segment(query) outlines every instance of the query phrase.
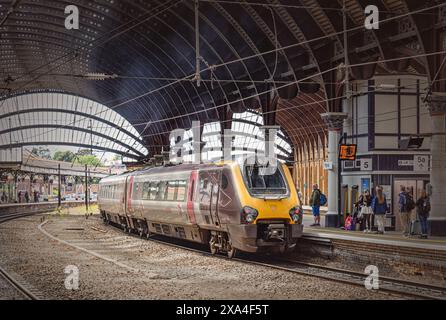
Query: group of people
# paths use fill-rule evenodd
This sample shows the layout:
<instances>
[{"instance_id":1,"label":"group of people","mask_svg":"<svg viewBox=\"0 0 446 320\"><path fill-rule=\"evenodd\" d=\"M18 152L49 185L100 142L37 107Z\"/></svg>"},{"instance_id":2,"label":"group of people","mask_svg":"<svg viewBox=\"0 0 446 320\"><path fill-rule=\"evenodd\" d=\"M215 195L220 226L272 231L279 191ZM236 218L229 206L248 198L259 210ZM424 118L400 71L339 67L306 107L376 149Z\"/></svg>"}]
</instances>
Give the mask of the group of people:
<instances>
[{"instance_id":1,"label":"group of people","mask_svg":"<svg viewBox=\"0 0 446 320\"><path fill-rule=\"evenodd\" d=\"M376 220L377 230L377 234L384 234L385 230L385 216L389 211L386 197L381 186L376 186L374 195L371 194L369 190L365 190L361 195L355 205L355 210L353 215L348 217L348 225L351 226L359 223L366 233L373 232L373 220ZM416 221L420 221L421 233L420 238L426 239L428 236L428 219L430 211L430 204L427 192L423 190L419 199L415 202L412 197L411 193L407 192L405 187L401 185L401 189L398 198L398 208L403 231L403 235L407 237L415 235L415 229ZM314 184L310 202L314 219L314 223L310 226L320 226L320 220L321 192L317 184Z\"/></svg>"},{"instance_id":2,"label":"group of people","mask_svg":"<svg viewBox=\"0 0 446 320\"><path fill-rule=\"evenodd\" d=\"M17 202L22 203L29 203L31 199L30 198L28 191L25 191L24 193L21 191L19 191L17 195ZM38 191L34 191L33 194L33 202L39 202L39 193Z\"/></svg>"},{"instance_id":3,"label":"group of people","mask_svg":"<svg viewBox=\"0 0 446 320\"><path fill-rule=\"evenodd\" d=\"M10 199L5 191L3 191L0 196L0 203L7 203L11 202L24 203L28 203L32 201L37 203L38 201L39 203L39 195L40 195L38 191L33 191L32 194L32 200L28 191L22 192L23 191L18 191L17 195L17 199L15 200L12 198Z\"/></svg>"},{"instance_id":4,"label":"group of people","mask_svg":"<svg viewBox=\"0 0 446 320\"><path fill-rule=\"evenodd\" d=\"M355 205L356 208L355 213L352 218L357 220L358 223L362 223L364 227L364 232L367 233L372 232L372 214L376 220L377 227L378 229L377 234L384 234L385 230L385 215L388 211L387 199L385 195L381 186L377 186L375 190L376 190L374 198L371 194L369 190L365 190L363 194L359 197L358 201Z\"/></svg>"},{"instance_id":5,"label":"group of people","mask_svg":"<svg viewBox=\"0 0 446 320\"><path fill-rule=\"evenodd\" d=\"M398 196L398 210L402 227L402 232L405 237L407 237L415 235L415 225L418 220L420 223L421 231L420 238L426 239L428 236L428 219L430 211L430 205L429 198L426 191L423 190L419 199L415 202L412 197L411 193L407 192L405 187L401 186L400 192ZM384 223L385 219L385 215L388 211L388 208L385 194L379 185L376 189L376 194L373 198L367 189L361 196L355 205L357 209L355 218L359 223L363 223L365 233L372 232L372 215L375 217L378 228L378 233L383 235L385 226Z\"/></svg>"},{"instance_id":6,"label":"group of people","mask_svg":"<svg viewBox=\"0 0 446 320\"><path fill-rule=\"evenodd\" d=\"M0 197L0 202L3 203L8 203L8 196L5 191L3 191Z\"/></svg>"}]
</instances>

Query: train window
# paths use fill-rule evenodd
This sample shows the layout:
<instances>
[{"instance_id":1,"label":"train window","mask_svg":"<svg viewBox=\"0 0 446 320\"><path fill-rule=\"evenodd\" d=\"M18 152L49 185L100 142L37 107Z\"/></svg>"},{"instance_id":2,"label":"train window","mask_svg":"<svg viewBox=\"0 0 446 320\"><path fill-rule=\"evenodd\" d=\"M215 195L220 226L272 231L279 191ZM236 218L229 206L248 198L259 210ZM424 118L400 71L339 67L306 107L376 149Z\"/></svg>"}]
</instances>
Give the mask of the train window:
<instances>
[{"instance_id":1,"label":"train window","mask_svg":"<svg viewBox=\"0 0 446 320\"><path fill-rule=\"evenodd\" d=\"M150 187L150 182L144 182L143 185L142 198L143 200L147 200L149 199Z\"/></svg>"},{"instance_id":2,"label":"train window","mask_svg":"<svg viewBox=\"0 0 446 320\"><path fill-rule=\"evenodd\" d=\"M175 195L176 189L178 182L176 181L169 181L167 187L165 200L170 201L174 201L175 199Z\"/></svg>"},{"instance_id":3,"label":"train window","mask_svg":"<svg viewBox=\"0 0 446 320\"><path fill-rule=\"evenodd\" d=\"M158 189L158 182L150 182L150 190L149 199L151 200L155 200L157 199Z\"/></svg>"},{"instance_id":4,"label":"train window","mask_svg":"<svg viewBox=\"0 0 446 320\"><path fill-rule=\"evenodd\" d=\"M177 200L180 201L184 201L186 197L186 189L187 181L183 180L179 181L178 180L177 195Z\"/></svg>"},{"instance_id":5,"label":"train window","mask_svg":"<svg viewBox=\"0 0 446 320\"><path fill-rule=\"evenodd\" d=\"M163 181L162 180L159 184L157 195L157 200L163 200L165 199L165 195L167 186L167 182Z\"/></svg>"},{"instance_id":6,"label":"train window","mask_svg":"<svg viewBox=\"0 0 446 320\"><path fill-rule=\"evenodd\" d=\"M286 194L286 185L284 177L279 166L273 174L262 174L260 168L256 165L254 166L246 166L244 171L248 186L248 188L256 193L261 194L271 193L280 194Z\"/></svg>"},{"instance_id":7,"label":"train window","mask_svg":"<svg viewBox=\"0 0 446 320\"><path fill-rule=\"evenodd\" d=\"M222 176L221 185L221 187L224 191L228 186L229 182L227 177L225 173L223 173Z\"/></svg>"}]
</instances>

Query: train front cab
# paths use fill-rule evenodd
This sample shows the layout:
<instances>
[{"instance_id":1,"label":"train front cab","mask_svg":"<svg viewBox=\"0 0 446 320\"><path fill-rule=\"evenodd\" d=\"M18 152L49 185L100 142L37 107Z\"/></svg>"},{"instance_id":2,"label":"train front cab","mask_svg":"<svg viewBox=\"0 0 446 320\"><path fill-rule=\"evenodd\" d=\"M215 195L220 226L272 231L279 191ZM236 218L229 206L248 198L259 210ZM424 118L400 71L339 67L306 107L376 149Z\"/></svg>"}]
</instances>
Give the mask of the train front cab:
<instances>
[{"instance_id":1,"label":"train front cab","mask_svg":"<svg viewBox=\"0 0 446 320\"><path fill-rule=\"evenodd\" d=\"M259 175L259 169L254 166L243 166L238 170L233 170L234 177L242 209L241 208L240 224L231 224L227 226L231 239L231 245L241 251L252 252L278 251L283 252L293 249L303 232L302 218L303 212L289 169L284 165L279 165L274 174L270 175Z\"/></svg>"}]
</instances>

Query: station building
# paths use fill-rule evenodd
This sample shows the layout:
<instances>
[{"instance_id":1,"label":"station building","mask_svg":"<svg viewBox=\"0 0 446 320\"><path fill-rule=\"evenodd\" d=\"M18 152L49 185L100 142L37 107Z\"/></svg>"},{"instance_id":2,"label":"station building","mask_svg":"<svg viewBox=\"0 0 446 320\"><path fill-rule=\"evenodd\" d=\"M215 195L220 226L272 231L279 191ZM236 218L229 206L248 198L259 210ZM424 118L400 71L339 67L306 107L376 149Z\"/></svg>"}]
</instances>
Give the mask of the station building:
<instances>
[{"instance_id":1,"label":"station building","mask_svg":"<svg viewBox=\"0 0 446 320\"><path fill-rule=\"evenodd\" d=\"M79 30L65 27L65 2L50 1L31 1L1 6L0 71L5 87L0 89L0 162L5 169L14 162L25 166L24 158L17 158L27 147L35 145L72 146L116 153L142 166L173 147L168 135L175 129L185 129L192 155L194 151L190 133L194 120L201 123L201 134L213 149L202 153L206 159L218 159L222 152L225 128L235 132L232 148L233 155L262 152L262 127L280 126L274 146L279 159L289 165L296 185L302 193L304 205L309 203L313 184L317 183L329 199L325 217L327 227L337 226L344 215L351 212L360 192L381 185L384 189L390 210L386 223L389 229L400 230L397 212L397 195L401 186L406 186L416 199L422 190L428 190L431 196L432 210L430 219L432 235L446 235L446 125L446 67L446 5L436 1L368 1L356 0L336 1L240 1L140 1L133 3L122 1L72 1L79 8L80 20ZM339 145L341 141L358 146L355 160L338 162ZM375 5L381 14L378 28L367 28L365 8L370 4Z\"/></svg>"}]
</instances>

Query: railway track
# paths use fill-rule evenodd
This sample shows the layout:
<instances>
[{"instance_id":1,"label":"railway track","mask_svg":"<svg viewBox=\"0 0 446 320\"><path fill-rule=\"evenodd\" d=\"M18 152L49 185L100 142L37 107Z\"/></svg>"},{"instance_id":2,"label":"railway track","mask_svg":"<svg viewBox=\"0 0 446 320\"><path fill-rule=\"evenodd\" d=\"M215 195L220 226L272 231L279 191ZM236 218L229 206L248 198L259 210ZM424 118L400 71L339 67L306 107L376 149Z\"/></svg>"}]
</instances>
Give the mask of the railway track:
<instances>
[{"instance_id":1,"label":"railway track","mask_svg":"<svg viewBox=\"0 0 446 320\"><path fill-rule=\"evenodd\" d=\"M30 290L23 284L16 280L14 276L13 276L1 267L0 268L0 277L3 279L19 292L25 299L32 300L39 300L36 294L35 294ZM19 218L26 217L32 215L40 213L36 212L34 213L19 213L4 215L0 215L0 224L9 221Z\"/></svg>"},{"instance_id":2,"label":"railway track","mask_svg":"<svg viewBox=\"0 0 446 320\"><path fill-rule=\"evenodd\" d=\"M233 258L232 260L244 263L249 263L303 275L311 276L337 282L364 287L367 275L362 273L350 270L330 267L283 258L275 257L260 258L257 256L249 254L244 254L237 258ZM408 297L432 300L446 300L446 287L437 286L423 283L389 277L379 276L379 290ZM204 255L213 255L205 248L201 249L192 244L179 244L170 239L154 238L153 237L148 240L174 247L184 249ZM215 257L223 259L229 259L224 255L215 255Z\"/></svg>"},{"instance_id":3,"label":"railway track","mask_svg":"<svg viewBox=\"0 0 446 320\"><path fill-rule=\"evenodd\" d=\"M259 257L258 255L246 254L240 254L239 257L231 259L234 261L272 268L297 274L319 278L331 281L364 287L364 281L368 275L358 272L350 270L336 268L293 260L286 258L269 256L267 257ZM434 300L446 300L446 288L438 286L389 277L379 276L379 290L405 297ZM193 252L207 256L212 256L208 248L202 245L165 237L161 236L153 236L148 239L150 241ZM99 258L116 264L116 261L96 252L74 245L68 242L49 235L50 237L63 243L94 255ZM228 259L225 255L215 255L214 257L220 259ZM46 224L44 222L38 226L42 232L47 233L41 228ZM135 234L128 234L138 239L139 236ZM96 228L97 233L104 230Z\"/></svg>"}]
</instances>

